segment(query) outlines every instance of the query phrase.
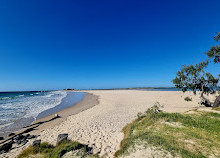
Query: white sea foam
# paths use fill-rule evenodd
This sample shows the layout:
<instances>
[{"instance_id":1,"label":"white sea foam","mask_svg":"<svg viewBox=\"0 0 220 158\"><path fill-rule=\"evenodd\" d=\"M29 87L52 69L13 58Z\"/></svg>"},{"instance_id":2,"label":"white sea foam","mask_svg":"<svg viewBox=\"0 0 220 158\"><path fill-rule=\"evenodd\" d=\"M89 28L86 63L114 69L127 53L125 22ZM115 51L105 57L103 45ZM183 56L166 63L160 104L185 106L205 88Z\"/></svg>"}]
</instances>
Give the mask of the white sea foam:
<instances>
[{"instance_id":1,"label":"white sea foam","mask_svg":"<svg viewBox=\"0 0 220 158\"><path fill-rule=\"evenodd\" d=\"M11 98L9 97L5 97L1 98L1 100L7 100Z\"/></svg>"},{"instance_id":2,"label":"white sea foam","mask_svg":"<svg viewBox=\"0 0 220 158\"><path fill-rule=\"evenodd\" d=\"M11 123L7 123L7 124L0 125L0 129L4 127L6 127L14 123L12 121Z\"/></svg>"},{"instance_id":3,"label":"white sea foam","mask_svg":"<svg viewBox=\"0 0 220 158\"><path fill-rule=\"evenodd\" d=\"M33 100L33 99L27 101L27 104L29 104L31 108L29 108L28 113L23 117L32 117L36 118L38 114L48 109L52 108L61 103L62 100L65 96L66 98L67 93L62 91L53 91L55 92L50 92L50 93L44 96L35 96L34 101Z\"/></svg>"},{"instance_id":4,"label":"white sea foam","mask_svg":"<svg viewBox=\"0 0 220 158\"><path fill-rule=\"evenodd\" d=\"M54 91L50 92L45 92L39 93L36 95L19 95L19 97L15 97L14 99L2 100L0 106L0 129L6 125L11 123L19 119L31 117L36 118L38 114L46 110L54 107L61 103L62 99L66 97L67 93L63 91Z\"/></svg>"}]
</instances>

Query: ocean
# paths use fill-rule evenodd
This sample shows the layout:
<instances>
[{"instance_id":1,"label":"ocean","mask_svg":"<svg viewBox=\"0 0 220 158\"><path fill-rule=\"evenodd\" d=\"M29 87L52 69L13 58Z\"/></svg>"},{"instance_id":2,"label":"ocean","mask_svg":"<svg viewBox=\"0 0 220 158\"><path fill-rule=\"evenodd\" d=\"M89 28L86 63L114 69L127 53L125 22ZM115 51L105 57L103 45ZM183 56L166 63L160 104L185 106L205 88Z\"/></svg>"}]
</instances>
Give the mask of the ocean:
<instances>
[{"instance_id":1,"label":"ocean","mask_svg":"<svg viewBox=\"0 0 220 158\"><path fill-rule=\"evenodd\" d=\"M0 92L0 136L1 134L2 133L9 132L9 133L22 128L22 127L30 124L37 119L48 115L56 112L73 105L74 104L82 100L82 97L83 99L85 93L80 92L74 93L76 92L56 91L35 91L33 92Z\"/></svg>"}]
</instances>

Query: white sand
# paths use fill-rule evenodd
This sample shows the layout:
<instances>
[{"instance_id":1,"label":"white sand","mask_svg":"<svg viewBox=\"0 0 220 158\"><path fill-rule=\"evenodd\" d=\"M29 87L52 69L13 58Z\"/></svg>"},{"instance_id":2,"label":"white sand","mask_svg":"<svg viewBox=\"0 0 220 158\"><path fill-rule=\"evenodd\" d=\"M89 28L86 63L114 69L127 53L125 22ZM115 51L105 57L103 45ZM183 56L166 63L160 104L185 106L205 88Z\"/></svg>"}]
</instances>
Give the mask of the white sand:
<instances>
[{"instance_id":1,"label":"white sand","mask_svg":"<svg viewBox=\"0 0 220 158\"><path fill-rule=\"evenodd\" d=\"M155 103L153 102L159 101L164 106L164 111L171 112L184 112L194 108L198 108L200 105L197 103L200 101L199 96L195 96L191 93L187 93L168 91L149 91L127 90L99 90L95 91L86 91L93 94L99 96L99 104L91 108L77 114L69 116L66 120L59 124L53 127L48 128L41 132L39 137L43 141L47 141L51 143L55 144L58 134L64 133L68 133L71 140L75 140L93 147L94 152L100 152L100 156L109 157L113 157L113 154L119 149L120 143L123 138L122 128L136 118L138 112L143 112L145 111ZM13 157L19 153L22 149L16 149L3 156L8 156ZM189 102L183 101L186 96L192 97L193 101Z\"/></svg>"}]
</instances>

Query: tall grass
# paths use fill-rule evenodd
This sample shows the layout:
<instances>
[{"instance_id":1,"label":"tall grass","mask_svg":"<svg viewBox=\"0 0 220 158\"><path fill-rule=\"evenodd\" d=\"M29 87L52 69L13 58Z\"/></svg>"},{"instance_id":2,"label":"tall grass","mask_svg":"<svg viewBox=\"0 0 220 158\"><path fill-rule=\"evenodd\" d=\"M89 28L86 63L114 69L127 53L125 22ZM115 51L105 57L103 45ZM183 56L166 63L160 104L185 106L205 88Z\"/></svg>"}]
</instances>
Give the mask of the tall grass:
<instances>
[{"instance_id":1,"label":"tall grass","mask_svg":"<svg viewBox=\"0 0 220 158\"><path fill-rule=\"evenodd\" d=\"M18 157L19 158L26 158L30 157L41 158L58 158L62 157L65 153L72 151L76 151L76 155L80 157L98 157L98 155L94 155L89 153L86 145L81 144L78 142L74 142L66 140L67 141L62 141L61 143L56 146L54 146L46 142L41 143L40 146L30 146L21 153Z\"/></svg>"},{"instance_id":2,"label":"tall grass","mask_svg":"<svg viewBox=\"0 0 220 158\"><path fill-rule=\"evenodd\" d=\"M208 112L195 112L195 114L166 113L164 112L155 112L155 106L141 115L140 112L138 118L130 124L123 128L124 138L121 144L120 150L115 153L115 157L119 157L123 155L130 155L130 149L135 148L136 144L148 144L144 147L151 146L158 147L162 149L171 153L174 157L179 156L185 158L193 157L194 158L203 158L211 156L216 157L220 157L220 114L216 113Z\"/></svg>"}]
</instances>

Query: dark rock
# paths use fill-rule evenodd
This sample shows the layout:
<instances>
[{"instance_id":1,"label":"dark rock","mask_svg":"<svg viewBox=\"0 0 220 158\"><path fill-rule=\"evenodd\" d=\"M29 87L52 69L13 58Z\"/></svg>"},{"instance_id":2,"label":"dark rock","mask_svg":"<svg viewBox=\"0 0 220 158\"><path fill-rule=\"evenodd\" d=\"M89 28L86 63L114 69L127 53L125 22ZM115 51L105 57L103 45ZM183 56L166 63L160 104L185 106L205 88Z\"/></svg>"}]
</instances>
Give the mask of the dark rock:
<instances>
[{"instance_id":1,"label":"dark rock","mask_svg":"<svg viewBox=\"0 0 220 158\"><path fill-rule=\"evenodd\" d=\"M212 107L212 105L208 102L206 100L202 100L200 104L205 106L208 107Z\"/></svg>"},{"instance_id":2,"label":"dark rock","mask_svg":"<svg viewBox=\"0 0 220 158\"><path fill-rule=\"evenodd\" d=\"M63 158L62 157L67 151L65 149L61 151L59 155L59 158Z\"/></svg>"},{"instance_id":3,"label":"dark rock","mask_svg":"<svg viewBox=\"0 0 220 158\"><path fill-rule=\"evenodd\" d=\"M29 141L27 139L23 139L16 142L18 143L16 144L20 145L24 145Z\"/></svg>"},{"instance_id":4,"label":"dark rock","mask_svg":"<svg viewBox=\"0 0 220 158\"><path fill-rule=\"evenodd\" d=\"M26 138L28 139L32 139L37 137L34 135L30 135Z\"/></svg>"},{"instance_id":5,"label":"dark rock","mask_svg":"<svg viewBox=\"0 0 220 158\"><path fill-rule=\"evenodd\" d=\"M28 141L29 140L24 140L22 143L22 145L25 145Z\"/></svg>"},{"instance_id":6,"label":"dark rock","mask_svg":"<svg viewBox=\"0 0 220 158\"><path fill-rule=\"evenodd\" d=\"M14 139L16 142L20 140L24 139L25 136L21 134L17 135Z\"/></svg>"},{"instance_id":7,"label":"dark rock","mask_svg":"<svg viewBox=\"0 0 220 158\"><path fill-rule=\"evenodd\" d=\"M0 147L0 153L8 152L12 147L12 146L14 142L12 141L9 142L4 144Z\"/></svg>"},{"instance_id":8,"label":"dark rock","mask_svg":"<svg viewBox=\"0 0 220 158\"><path fill-rule=\"evenodd\" d=\"M7 136L10 137L15 135L15 133L11 133Z\"/></svg>"},{"instance_id":9,"label":"dark rock","mask_svg":"<svg viewBox=\"0 0 220 158\"><path fill-rule=\"evenodd\" d=\"M24 136L24 139L29 139L27 138L31 135L29 134L28 134Z\"/></svg>"},{"instance_id":10,"label":"dark rock","mask_svg":"<svg viewBox=\"0 0 220 158\"><path fill-rule=\"evenodd\" d=\"M40 146L41 142L40 138L39 140L37 140L33 141L32 146Z\"/></svg>"},{"instance_id":11,"label":"dark rock","mask_svg":"<svg viewBox=\"0 0 220 158\"><path fill-rule=\"evenodd\" d=\"M68 136L68 134L59 134L57 138L57 144L61 143L62 141L67 140Z\"/></svg>"},{"instance_id":12,"label":"dark rock","mask_svg":"<svg viewBox=\"0 0 220 158\"><path fill-rule=\"evenodd\" d=\"M4 140L4 137L0 137L0 140Z\"/></svg>"},{"instance_id":13,"label":"dark rock","mask_svg":"<svg viewBox=\"0 0 220 158\"><path fill-rule=\"evenodd\" d=\"M88 145L78 144L80 145L78 145L73 149L76 150L83 148L87 148Z\"/></svg>"},{"instance_id":14,"label":"dark rock","mask_svg":"<svg viewBox=\"0 0 220 158\"><path fill-rule=\"evenodd\" d=\"M88 146L87 144L85 147L86 148L86 152L89 154L92 154L92 150L93 148Z\"/></svg>"},{"instance_id":15,"label":"dark rock","mask_svg":"<svg viewBox=\"0 0 220 158\"><path fill-rule=\"evenodd\" d=\"M25 136L21 134L17 135L14 139L16 143L20 145L21 144L22 145L24 145L29 141L27 140L30 135L31 134L28 134Z\"/></svg>"}]
</instances>

